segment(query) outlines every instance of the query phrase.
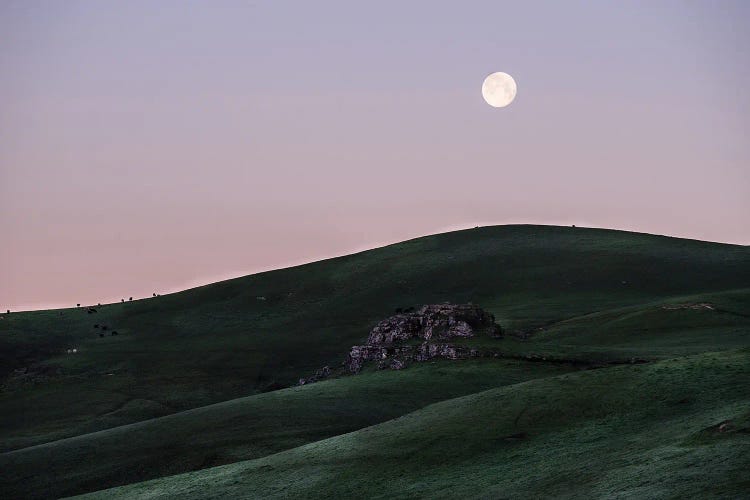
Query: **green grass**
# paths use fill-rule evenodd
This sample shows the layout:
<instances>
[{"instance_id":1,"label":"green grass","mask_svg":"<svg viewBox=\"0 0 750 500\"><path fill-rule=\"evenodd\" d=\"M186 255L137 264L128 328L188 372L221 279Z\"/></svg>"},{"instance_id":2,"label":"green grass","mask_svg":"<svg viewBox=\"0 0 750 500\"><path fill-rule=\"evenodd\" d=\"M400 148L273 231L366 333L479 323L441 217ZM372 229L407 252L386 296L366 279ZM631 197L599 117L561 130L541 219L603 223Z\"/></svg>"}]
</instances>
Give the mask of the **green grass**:
<instances>
[{"instance_id":1,"label":"green grass","mask_svg":"<svg viewBox=\"0 0 750 500\"><path fill-rule=\"evenodd\" d=\"M137 423L0 454L0 468L10 479L6 484L6 494L15 497L57 497L98 489L103 485L125 484L155 477L263 456L386 421L438 401L536 378L556 375L574 370L572 366L514 361L472 360L460 363L444 361L422 364L401 372L369 370L356 377L346 377L232 400ZM95 453L96 460L79 460L90 453Z\"/></svg>"},{"instance_id":2,"label":"green grass","mask_svg":"<svg viewBox=\"0 0 750 500\"><path fill-rule=\"evenodd\" d=\"M750 345L750 318L746 313L750 308L750 289L740 289L727 292L676 297L638 305L606 310L557 322L536 330L530 338L523 342L500 342L486 338L469 338L459 343L509 354L534 354L547 356L551 358L602 361L625 361L631 358L655 360L716 350L738 348ZM667 309L675 305L709 303L714 309Z\"/></svg>"},{"instance_id":3,"label":"green grass","mask_svg":"<svg viewBox=\"0 0 750 500\"><path fill-rule=\"evenodd\" d=\"M431 236L341 258L231 280L163 297L103 306L92 316L79 309L13 314L0 322L0 351L4 373L37 363L60 368L62 374L40 387L0 394L0 450L9 450L162 415L258 392L279 385L290 385L321 366L340 363L349 346L364 340L370 327L398 307L445 301L478 303L493 312L508 330L532 330L542 325L600 311L636 305L682 295L719 292L745 287L750 283L748 248L616 231L538 226L496 226ZM103 323L119 331L119 337L98 338L92 324ZM78 355L65 355L66 347L79 347Z\"/></svg>"},{"instance_id":4,"label":"green grass","mask_svg":"<svg viewBox=\"0 0 750 500\"><path fill-rule=\"evenodd\" d=\"M372 426L439 401L529 379L546 378L570 367L526 359L573 360L594 365L638 359L654 361L750 347L750 248L746 247L608 230L543 226L496 226L428 236L353 255L230 280L161 297L101 306L95 315L80 309L13 313L0 321L0 470L13 471L0 476L0 497L33 496L44 497L81 492L270 455L355 430ZM398 308L445 301L476 303L494 314L507 333L504 339L472 338L465 343L499 352L505 359L413 366L402 372L372 372L306 387L281 390L325 365L339 366L351 345L362 343L373 325ZM616 374L648 367L609 368L569 376L607 380L613 393L621 392ZM406 466L401 486L420 483L423 471ZM713 309L667 309L666 305L711 302ZM120 335L99 338L93 324L106 324ZM449 439L437 427L427 443ZM532 491L519 480L508 492ZM423 462L422 453L414 450L411 456L415 466ZM313 472L299 480L326 481ZM456 469L471 476L468 462ZM498 490L486 491L488 497L504 496ZM407 495L419 496L418 490L406 488ZM575 432L567 423L560 432ZM34 374L18 376L17 369ZM616 442L615 435L600 440ZM65 354L73 346L78 354ZM357 478L358 471L343 472Z\"/></svg>"},{"instance_id":5,"label":"green grass","mask_svg":"<svg viewBox=\"0 0 750 500\"><path fill-rule=\"evenodd\" d=\"M576 373L530 381L437 403L388 422L258 459L94 493L84 498L204 498L216 495L234 498L579 498L616 496L621 498L742 497L748 495L750 459L750 349L667 360L651 365L627 366ZM735 421L735 429L726 433L718 432L718 426L729 419Z\"/></svg>"}]
</instances>

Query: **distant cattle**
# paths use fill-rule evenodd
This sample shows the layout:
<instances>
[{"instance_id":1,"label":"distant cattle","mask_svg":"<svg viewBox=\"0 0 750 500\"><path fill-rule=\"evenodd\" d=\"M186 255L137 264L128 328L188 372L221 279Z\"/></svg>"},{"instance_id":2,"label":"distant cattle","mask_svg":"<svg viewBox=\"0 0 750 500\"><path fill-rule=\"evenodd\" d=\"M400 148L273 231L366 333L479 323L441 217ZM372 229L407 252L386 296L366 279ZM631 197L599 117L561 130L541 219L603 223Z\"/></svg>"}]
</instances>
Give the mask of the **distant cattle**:
<instances>
[{"instance_id":1,"label":"distant cattle","mask_svg":"<svg viewBox=\"0 0 750 500\"><path fill-rule=\"evenodd\" d=\"M109 328L105 325L101 325L101 329L106 331Z\"/></svg>"},{"instance_id":2,"label":"distant cattle","mask_svg":"<svg viewBox=\"0 0 750 500\"><path fill-rule=\"evenodd\" d=\"M118 332L113 330L111 333L112 336L114 336L118 335Z\"/></svg>"},{"instance_id":3,"label":"distant cattle","mask_svg":"<svg viewBox=\"0 0 750 500\"><path fill-rule=\"evenodd\" d=\"M104 334L103 333L99 333L99 337L102 338L104 337Z\"/></svg>"},{"instance_id":4,"label":"distant cattle","mask_svg":"<svg viewBox=\"0 0 750 500\"><path fill-rule=\"evenodd\" d=\"M129 299L129 301L132 301L133 299L132 295Z\"/></svg>"}]
</instances>

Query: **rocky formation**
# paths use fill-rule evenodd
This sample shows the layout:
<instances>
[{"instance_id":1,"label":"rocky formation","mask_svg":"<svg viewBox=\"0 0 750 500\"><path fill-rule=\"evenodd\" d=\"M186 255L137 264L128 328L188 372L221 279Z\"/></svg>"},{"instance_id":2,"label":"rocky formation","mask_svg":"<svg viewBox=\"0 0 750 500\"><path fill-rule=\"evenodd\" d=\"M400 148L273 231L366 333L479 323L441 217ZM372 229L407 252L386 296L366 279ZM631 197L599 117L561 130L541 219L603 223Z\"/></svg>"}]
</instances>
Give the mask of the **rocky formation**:
<instances>
[{"instance_id":1,"label":"rocky formation","mask_svg":"<svg viewBox=\"0 0 750 500\"><path fill-rule=\"evenodd\" d=\"M313 376L306 378L300 378L297 385L303 385L316 382L323 379L328 378L333 372L329 366L325 366L322 368L317 370Z\"/></svg>"},{"instance_id":2,"label":"rocky formation","mask_svg":"<svg viewBox=\"0 0 750 500\"><path fill-rule=\"evenodd\" d=\"M497 338L502 337L502 329L496 323L493 315L472 304L447 304L426 305L415 311L396 314L378 323L371 331L365 345L352 347L345 363L347 370L353 373L358 373L367 361L377 361L380 368L402 369L407 361L424 361L435 358L454 359L462 359L481 355L477 350L444 342L449 339L472 337L478 332Z\"/></svg>"},{"instance_id":3,"label":"rocky formation","mask_svg":"<svg viewBox=\"0 0 750 500\"><path fill-rule=\"evenodd\" d=\"M495 317L472 304L439 304L437 305L426 305L414 312L400 313L383 320L373 328L367 340L367 345L382 345L410 339L416 337L428 340L433 338L448 339L455 337L469 337L474 335L474 329L490 329L493 336L501 336L501 328L495 324Z\"/></svg>"},{"instance_id":4,"label":"rocky formation","mask_svg":"<svg viewBox=\"0 0 750 500\"><path fill-rule=\"evenodd\" d=\"M360 372L366 363L371 362L379 369L401 370L411 362L423 362L438 358L454 360L483 357L487 358L514 359L529 362L538 362L564 364L583 369L594 369L615 365L648 363L646 359L638 358L598 360L567 358L530 353L526 354L503 352L500 342L496 347L484 344L480 350L464 344L461 339L478 335L486 335L496 338L502 338L503 332L493 315L472 304L462 304L458 305L445 303L437 305L426 305L418 309L397 310L397 314L379 322L370 332L365 345L352 346L345 362L338 368L323 367L307 378L300 378L298 384L303 385L316 382L326 378Z\"/></svg>"}]
</instances>

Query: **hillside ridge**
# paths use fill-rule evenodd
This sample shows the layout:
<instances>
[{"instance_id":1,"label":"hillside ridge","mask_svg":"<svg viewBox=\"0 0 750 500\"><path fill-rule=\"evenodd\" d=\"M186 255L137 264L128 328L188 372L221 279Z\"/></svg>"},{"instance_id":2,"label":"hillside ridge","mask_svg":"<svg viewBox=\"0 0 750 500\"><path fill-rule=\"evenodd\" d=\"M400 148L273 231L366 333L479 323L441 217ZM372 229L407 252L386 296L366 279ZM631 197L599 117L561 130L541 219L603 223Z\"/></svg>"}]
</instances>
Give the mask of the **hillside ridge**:
<instances>
[{"instance_id":1,"label":"hillside ridge","mask_svg":"<svg viewBox=\"0 0 750 500\"><path fill-rule=\"evenodd\" d=\"M623 362L634 369L643 361L656 361L750 346L750 248L606 230L545 226L498 226L443 233L346 256L221 282L173 294L98 307L10 314L0 322L0 460L20 471L17 487L71 494L263 456L393 418L432 402L515 381L596 366L598 372L619 373L614 365ZM322 367L339 366L354 346L361 345L377 325L405 308L444 303L477 305L503 327L503 340L485 334L450 338L451 349L492 353L490 357L451 361L432 359L392 373L367 363L358 375L305 386L307 393L289 389ZM64 466L90 446L98 446L100 461L78 474ZM52 454L56 457L57 482L40 473ZM158 419L174 414L175 429ZM144 472L137 463L149 464Z\"/></svg>"}]
</instances>

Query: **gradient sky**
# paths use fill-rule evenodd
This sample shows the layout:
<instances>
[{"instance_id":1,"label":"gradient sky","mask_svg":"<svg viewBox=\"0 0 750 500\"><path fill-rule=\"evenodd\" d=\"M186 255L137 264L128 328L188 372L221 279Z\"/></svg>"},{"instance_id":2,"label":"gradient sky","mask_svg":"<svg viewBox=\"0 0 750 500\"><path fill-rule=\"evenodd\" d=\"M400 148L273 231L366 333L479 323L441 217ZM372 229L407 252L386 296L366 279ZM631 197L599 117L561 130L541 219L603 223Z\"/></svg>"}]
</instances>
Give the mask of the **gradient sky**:
<instances>
[{"instance_id":1,"label":"gradient sky","mask_svg":"<svg viewBox=\"0 0 750 500\"><path fill-rule=\"evenodd\" d=\"M239 275L329 257L439 231L482 224L529 223L591 225L746 244L750 243L750 29L750 2L557 2L370 2L4 1L0 10L0 308L23 309L91 303L146 296ZM491 109L479 94L484 77L495 70L511 73L518 83L518 98L507 108Z\"/></svg>"}]
</instances>

